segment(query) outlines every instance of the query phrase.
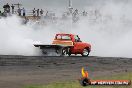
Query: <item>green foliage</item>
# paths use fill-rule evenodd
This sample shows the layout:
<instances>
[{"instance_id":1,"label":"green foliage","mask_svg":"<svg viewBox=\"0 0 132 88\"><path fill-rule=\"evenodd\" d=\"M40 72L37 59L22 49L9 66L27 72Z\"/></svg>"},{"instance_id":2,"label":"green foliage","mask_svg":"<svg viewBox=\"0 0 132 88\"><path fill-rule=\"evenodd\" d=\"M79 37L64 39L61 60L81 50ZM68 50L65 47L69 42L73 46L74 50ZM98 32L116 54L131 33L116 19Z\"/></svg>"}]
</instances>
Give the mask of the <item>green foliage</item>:
<instances>
[{"instance_id":1,"label":"green foliage","mask_svg":"<svg viewBox=\"0 0 132 88\"><path fill-rule=\"evenodd\" d=\"M78 81L73 81L75 82L62 82L54 83L46 85L41 85L43 86L39 85L41 86L35 85L30 85L23 88L132 88L132 85L128 86L92 86L82 87L79 83ZM110 80L114 79L121 80L122 79L123 80L127 79L125 80L132 80L132 73L124 73L126 74L121 74L108 76L95 78L96 79L105 79L109 80L110 78Z\"/></svg>"}]
</instances>

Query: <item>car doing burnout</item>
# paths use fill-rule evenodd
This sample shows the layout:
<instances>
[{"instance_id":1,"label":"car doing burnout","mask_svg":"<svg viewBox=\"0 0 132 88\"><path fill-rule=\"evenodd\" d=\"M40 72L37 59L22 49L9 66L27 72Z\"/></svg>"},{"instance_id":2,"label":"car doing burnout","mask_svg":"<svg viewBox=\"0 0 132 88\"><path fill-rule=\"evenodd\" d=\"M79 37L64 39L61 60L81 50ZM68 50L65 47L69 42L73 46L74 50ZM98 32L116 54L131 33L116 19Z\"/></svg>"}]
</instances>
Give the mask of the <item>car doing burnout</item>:
<instances>
[{"instance_id":1,"label":"car doing burnout","mask_svg":"<svg viewBox=\"0 0 132 88\"><path fill-rule=\"evenodd\" d=\"M61 56L68 55L70 56L72 54L76 54L74 55L81 54L83 56L88 56L91 50L91 45L89 43L85 43L81 41L78 35L70 34L56 34L55 38L51 45L38 44L34 44L35 47L38 47L42 50L43 54L47 54L53 52L54 52L59 55Z\"/></svg>"}]
</instances>

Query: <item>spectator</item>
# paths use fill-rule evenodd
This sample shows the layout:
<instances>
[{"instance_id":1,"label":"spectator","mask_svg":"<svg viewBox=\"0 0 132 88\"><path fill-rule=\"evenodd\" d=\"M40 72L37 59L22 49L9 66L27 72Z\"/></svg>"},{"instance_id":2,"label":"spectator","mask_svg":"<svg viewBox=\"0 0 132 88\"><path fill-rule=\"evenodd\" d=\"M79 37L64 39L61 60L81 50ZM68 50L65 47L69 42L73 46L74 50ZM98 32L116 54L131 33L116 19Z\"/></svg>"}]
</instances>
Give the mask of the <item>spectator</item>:
<instances>
[{"instance_id":1,"label":"spectator","mask_svg":"<svg viewBox=\"0 0 132 88\"><path fill-rule=\"evenodd\" d=\"M39 16L39 9L37 9L37 16Z\"/></svg>"},{"instance_id":2,"label":"spectator","mask_svg":"<svg viewBox=\"0 0 132 88\"><path fill-rule=\"evenodd\" d=\"M24 7L22 10L23 12L23 16L27 15L26 14L26 11Z\"/></svg>"},{"instance_id":3,"label":"spectator","mask_svg":"<svg viewBox=\"0 0 132 88\"><path fill-rule=\"evenodd\" d=\"M12 3L11 9L12 7L12 14L14 14L14 9L15 7Z\"/></svg>"},{"instance_id":4,"label":"spectator","mask_svg":"<svg viewBox=\"0 0 132 88\"><path fill-rule=\"evenodd\" d=\"M21 10L22 9L18 8L18 12L17 10L19 16L21 16Z\"/></svg>"},{"instance_id":5,"label":"spectator","mask_svg":"<svg viewBox=\"0 0 132 88\"><path fill-rule=\"evenodd\" d=\"M46 18L48 15L48 10L46 13Z\"/></svg>"},{"instance_id":6,"label":"spectator","mask_svg":"<svg viewBox=\"0 0 132 88\"><path fill-rule=\"evenodd\" d=\"M2 16L2 12L0 10L0 16Z\"/></svg>"},{"instance_id":7,"label":"spectator","mask_svg":"<svg viewBox=\"0 0 132 88\"><path fill-rule=\"evenodd\" d=\"M40 12L41 17L42 16L44 11L41 9Z\"/></svg>"},{"instance_id":8,"label":"spectator","mask_svg":"<svg viewBox=\"0 0 132 88\"><path fill-rule=\"evenodd\" d=\"M78 14L78 10L76 8L75 13Z\"/></svg>"},{"instance_id":9,"label":"spectator","mask_svg":"<svg viewBox=\"0 0 132 88\"><path fill-rule=\"evenodd\" d=\"M10 13L10 7L8 3L7 4L3 6L4 10L5 11L3 12Z\"/></svg>"},{"instance_id":10,"label":"spectator","mask_svg":"<svg viewBox=\"0 0 132 88\"><path fill-rule=\"evenodd\" d=\"M87 16L87 12L85 11L83 11L83 16Z\"/></svg>"},{"instance_id":11,"label":"spectator","mask_svg":"<svg viewBox=\"0 0 132 88\"><path fill-rule=\"evenodd\" d=\"M35 10L36 11L34 7L33 12L33 16L36 16Z\"/></svg>"}]
</instances>

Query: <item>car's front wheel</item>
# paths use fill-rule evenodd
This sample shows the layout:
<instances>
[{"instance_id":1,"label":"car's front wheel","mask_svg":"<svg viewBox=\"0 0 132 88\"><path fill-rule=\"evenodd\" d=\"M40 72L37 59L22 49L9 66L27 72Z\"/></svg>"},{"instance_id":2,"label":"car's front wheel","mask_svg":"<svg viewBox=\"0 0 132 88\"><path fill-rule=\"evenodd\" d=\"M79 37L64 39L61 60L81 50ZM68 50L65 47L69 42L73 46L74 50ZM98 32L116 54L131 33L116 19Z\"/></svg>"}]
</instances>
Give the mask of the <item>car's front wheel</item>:
<instances>
[{"instance_id":1,"label":"car's front wheel","mask_svg":"<svg viewBox=\"0 0 132 88\"><path fill-rule=\"evenodd\" d=\"M82 53L81 55L85 57L87 57L89 54L89 50L85 48Z\"/></svg>"}]
</instances>

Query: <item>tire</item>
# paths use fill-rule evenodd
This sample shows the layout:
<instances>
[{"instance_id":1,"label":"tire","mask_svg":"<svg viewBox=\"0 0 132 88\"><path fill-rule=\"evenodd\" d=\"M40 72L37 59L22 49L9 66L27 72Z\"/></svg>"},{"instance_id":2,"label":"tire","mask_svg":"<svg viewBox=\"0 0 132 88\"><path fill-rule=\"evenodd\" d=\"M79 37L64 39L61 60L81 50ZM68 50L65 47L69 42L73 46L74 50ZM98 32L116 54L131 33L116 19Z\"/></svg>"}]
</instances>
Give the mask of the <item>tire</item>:
<instances>
[{"instance_id":1,"label":"tire","mask_svg":"<svg viewBox=\"0 0 132 88\"><path fill-rule=\"evenodd\" d=\"M71 56L71 53L68 53L68 56Z\"/></svg>"},{"instance_id":2,"label":"tire","mask_svg":"<svg viewBox=\"0 0 132 88\"><path fill-rule=\"evenodd\" d=\"M89 49L87 49L85 48L82 53L81 55L85 57L89 56Z\"/></svg>"},{"instance_id":3,"label":"tire","mask_svg":"<svg viewBox=\"0 0 132 88\"><path fill-rule=\"evenodd\" d=\"M67 48L63 48L62 51L62 55L60 56L66 56L67 54Z\"/></svg>"},{"instance_id":4,"label":"tire","mask_svg":"<svg viewBox=\"0 0 132 88\"><path fill-rule=\"evenodd\" d=\"M42 48L42 53L43 55L47 55L49 53L43 49Z\"/></svg>"},{"instance_id":5,"label":"tire","mask_svg":"<svg viewBox=\"0 0 132 88\"><path fill-rule=\"evenodd\" d=\"M71 56L71 49L69 48L68 47L67 52L68 56Z\"/></svg>"}]
</instances>

